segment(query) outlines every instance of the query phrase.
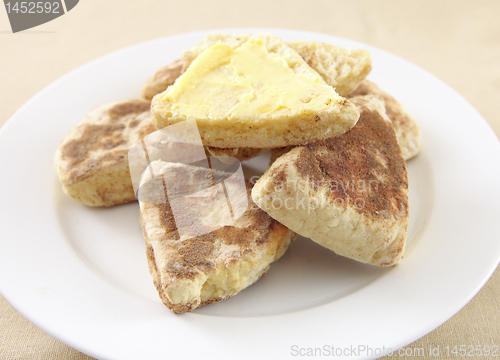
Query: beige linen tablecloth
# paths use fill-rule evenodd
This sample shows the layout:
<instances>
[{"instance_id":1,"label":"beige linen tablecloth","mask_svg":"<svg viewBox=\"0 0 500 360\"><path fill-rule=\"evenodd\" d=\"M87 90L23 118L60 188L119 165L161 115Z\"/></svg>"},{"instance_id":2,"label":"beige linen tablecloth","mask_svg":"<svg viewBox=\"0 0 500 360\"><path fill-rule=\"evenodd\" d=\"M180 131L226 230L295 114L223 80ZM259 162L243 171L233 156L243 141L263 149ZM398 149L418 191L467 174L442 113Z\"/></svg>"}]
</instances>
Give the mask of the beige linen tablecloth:
<instances>
[{"instance_id":1,"label":"beige linen tablecloth","mask_svg":"<svg viewBox=\"0 0 500 360\"><path fill-rule=\"evenodd\" d=\"M243 2L228 0L205 1L201 0L184 1L82 0L74 9L58 19L27 31L12 35L5 10L0 7L0 126L4 123L18 108L43 87L69 71L97 57L129 45L159 37L191 31L227 27L269 27L316 31L352 39L381 48L405 58L431 72L462 94L484 116L496 133L500 135L500 118L498 114L500 94L500 0L409 1L356 0L352 1L317 0L255 0ZM414 353L420 348L466 345L500 345L500 271L497 271L477 296L456 315L440 327L404 349L407 354ZM28 321L0 297L0 359L91 359L46 334ZM436 359L450 358L441 353ZM396 358L421 358L415 356Z\"/></svg>"}]
</instances>

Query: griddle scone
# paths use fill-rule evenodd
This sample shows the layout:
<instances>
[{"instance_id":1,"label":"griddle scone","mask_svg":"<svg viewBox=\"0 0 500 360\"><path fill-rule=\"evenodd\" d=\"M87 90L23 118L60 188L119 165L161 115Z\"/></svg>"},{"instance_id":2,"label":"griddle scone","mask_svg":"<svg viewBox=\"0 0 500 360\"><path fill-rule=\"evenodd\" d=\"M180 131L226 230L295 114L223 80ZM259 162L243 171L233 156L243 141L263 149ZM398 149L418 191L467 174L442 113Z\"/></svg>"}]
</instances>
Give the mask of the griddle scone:
<instances>
[{"instance_id":1,"label":"griddle scone","mask_svg":"<svg viewBox=\"0 0 500 360\"><path fill-rule=\"evenodd\" d=\"M405 245L409 213L408 202L408 181L405 163L392 126L384 111L384 105L375 95L351 98L361 111L360 119L355 127L342 136L306 146L299 146L278 158L257 182L252 191L252 197L259 207L292 230L343 256L363 262L383 267L397 264L402 258Z\"/></svg>"},{"instance_id":2,"label":"griddle scone","mask_svg":"<svg viewBox=\"0 0 500 360\"><path fill-rule=\"evenodd\" d=\"M387 115L392 122L404 159L407 160L411 159L419 153L421 145L421 135L419 126L413 118L407 113L403 107L393 96L382 90L375 84L368 80L364 80L354 92L349 95L349 97L367 95L374 95L381 99L385 104L385 110Z\"/></svg>"},{"instance_id":3,"label":"griddle scone","mask_svg":"<svg viewBox=\"0 0 500 360\"><path fill-rule=\"evenodd\" d=\"M362 49L352 50L339 47L324 43L311 41L284 42L299 54L311 68L315 70L330 86L334 87L336 91L339 95L344 97L354 90L366 77L370 72L372 67L370 53L366 50ZM191 63L201 52L214 45L221 42L235 48L256 35L216 34L208 34L203 41L196 45L194 48L183 53L182 58L184 72Z\"/></svg>"},{"instance_id":4,"label":"griddle scone","mask_svg":"<svg viewBox=\"0 0 500 360\"><path fill-rule=\"evenodd\" d=\"M242 147L267 148L304 144L341 135L353 126L359 117L359 113L354 105L339 95L313 70L308 66L298 53L283 43L279 38L267 35L260 37L251 35L248 40L235 48L223 43L218 43L199 54L179 79L164 92L155 96L151 107L153 122L160 128L186 120L196 120L204 146L221 148L238 148Z\"/></svg>"},{"instance_id":5,"label":"griddle scone","mask_svg":"<svg viewBox=\"0 0 500 360\"><path fill-rule=\"evenodd\" d=\"M157 129L151 121L150 110L150 102L142 100L130 100L97 107L75 128L70 131L63 140L55 154L55 163L59 179L66 194L76 202L91 206L111 206L136 200L129 172L128 151L132 144Z\"/></svg>"},{"instance_id":6,"label":"griddle scone","mask_svg":"<svg viewBox=\"0 0 500 360\"><path fill-rule=\"evenodd\" d=\"M297 235L262 211L250 199L251 184L246 180L248 203L247 211L229 225L217 228L206 234L182 240L177 229L175 220L183 222L183 214L174 216L169 203L157 203L143 202L140 195L140 219L146 244L149 267L155 286L164 305L177 314L191 311L198 307L227 299L254 283L268 271L270 264L282 256L291 242ZM176 182L181 192L185 189L191 189L194 184L202 189L211 185L213 177L208 169L198 168L188 165L158 161L151 162L155 174L164 174L164 183L180 177L189 181ZM207 202L205 210L212 219L216 219L220 209ZM189 209L189 203L201 201L195 196L185 197L185 209ZM190 222L195 233L199 226L207 225ZM142 183L144 187L151 178L147 174Z\"/></svg>"}]
</instances>

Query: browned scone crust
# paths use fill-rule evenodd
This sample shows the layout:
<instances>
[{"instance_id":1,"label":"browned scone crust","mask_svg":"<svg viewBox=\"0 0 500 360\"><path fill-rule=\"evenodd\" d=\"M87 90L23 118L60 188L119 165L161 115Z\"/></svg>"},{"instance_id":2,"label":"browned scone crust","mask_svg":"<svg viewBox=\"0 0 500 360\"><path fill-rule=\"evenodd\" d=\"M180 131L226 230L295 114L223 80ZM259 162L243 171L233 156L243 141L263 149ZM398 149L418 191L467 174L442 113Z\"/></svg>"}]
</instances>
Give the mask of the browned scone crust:
<instances>
[{"instance_id":1,"label":"browned scone crust","mask_svg":"<svg viewBox=\"0 0 500 360\"><path fill-rule=\"evenodd\" d=\"M183 62L179 59L166 66L160 69L146 81L144 85L141 93L141 97L146 100L151 101L154 96L159 93L165 91L168 86L172 85L175 81L182 73Z\"/></svg>"},{"instance_id":2,"label":"browned scone crust","mask_svg":"<svg viewBox=\"0 0 500 360\"><path fill-rule=\"evenodd\" d=\"M382 102L373 96L363 96L350 99L360 108L361 116L356 126L342 136L306 146L298 146L278 158L257 182L252 192L253 200L274 218L299 234L307 237L341 255L363 262L383 267L397 264L403 256L409 215L408 200L408 183L406 167L394 130L384 111Z\"/></svg>"},{"instance_id":3,"label":"browned scone crust","mask_svg":"<svg viewBox=\"0 0 500 360\"><path fill-rule=\"evenodd\" d=\"M351 93L348 97L368 95L374 95L380 98L385 104L386 115L391 119L400 146L402 151L403 157L407 160L411 159L419 153L421 145L421 135L419 126L416 122L405 110L402 106L393 96L382 90L375 84L368 80L364 80L355 91Z\"/></svg>"},{"instance_id":4,"label":"browned scone crust","mask_svg":"<svg viewBox=\"0 0 500 360\"><path fill-rule=\"evenodd\" d=\"M280 258L296 235L283 225L273 219L253 203L250 198L251 184L246 180L248 208L244 214L228 226L221 227L203 235L181 240L175 222L184 221L182 214L175 219L168 201L162 204L139 201L141 210L140 219L146 245L149 267L155 286L164 305L177 314L188 312L200 306L227 299L252 284L264 275L272 262ZM163 176L184 177L189 169L189 178L197 184L213 181L206 169L195 169L189 165L173 164ZM183 182L178 182L176 191L181 191L190 185ZM185 198L187 210L191 201L200 201L195 198ZM190 231L196 231L200 224L193 224Z\"/></svg>"},{"instance_id":5,"label":"browned scone crust","mask_svg":"<svg viewBox=\"0 0 500 360\"><path fill-rule=\"evenodd\" d=\"M146 135L156 130L155 125L151 122L150 107L150 102L143 100L130 100L97 107L75 128L68 133L60 145L55 155L55 164L60 181L66 194L76 202L91 206L111 206L136 200L129 172L128 157L128 151L131 145Z\"/></svg>"}]
</instances>

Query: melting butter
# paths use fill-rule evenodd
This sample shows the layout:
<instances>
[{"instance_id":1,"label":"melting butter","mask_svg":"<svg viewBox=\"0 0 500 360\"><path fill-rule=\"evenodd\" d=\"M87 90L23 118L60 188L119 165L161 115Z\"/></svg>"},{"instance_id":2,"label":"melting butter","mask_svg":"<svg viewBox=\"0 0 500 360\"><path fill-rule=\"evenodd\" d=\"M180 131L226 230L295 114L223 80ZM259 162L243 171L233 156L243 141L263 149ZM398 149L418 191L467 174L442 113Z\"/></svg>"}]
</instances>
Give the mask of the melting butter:
<instances>
[{"instance_id":1,"label":"melting butter","mask_svg":"<svg viewBox=\"0 0 500 360\"><path fill-rule=\"evenodd\" d=\"M251 116L268 115L306 115L325 108L338 96L332 87L328 86L320 76L313 71L307 72L294 71L288 64L285 57L279 54L269 53L266 48L264 39L256 38L248 41L235 49L223 43L219 43L202 52L191 64L187 70L175 83L159 96L162 103L170 106L169 112L173 115L197 118L228 119L236 119Z\"/></svg>"}]
</instances>

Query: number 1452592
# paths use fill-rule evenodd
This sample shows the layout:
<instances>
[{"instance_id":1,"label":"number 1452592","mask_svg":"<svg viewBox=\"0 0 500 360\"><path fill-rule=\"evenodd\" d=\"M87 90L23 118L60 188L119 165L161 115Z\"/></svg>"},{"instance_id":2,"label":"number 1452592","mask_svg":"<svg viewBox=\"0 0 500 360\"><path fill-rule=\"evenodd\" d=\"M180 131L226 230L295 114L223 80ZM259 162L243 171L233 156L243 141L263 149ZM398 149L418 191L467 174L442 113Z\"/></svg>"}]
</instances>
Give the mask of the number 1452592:
<instances>
[{"instance_id":1,"label":"number 1452592","mask_svg":"<svg viewBox=\"0 0 500 360\"><path fill-rule=\"evenodd\" d=\"M8 13L24 13L22 14L29 13L35 14L48 13L59 14L61 10L59 2L42 1L36 2L27 2L14 1L5 3L6 8Z\"/></svg>"}]
</instances>

